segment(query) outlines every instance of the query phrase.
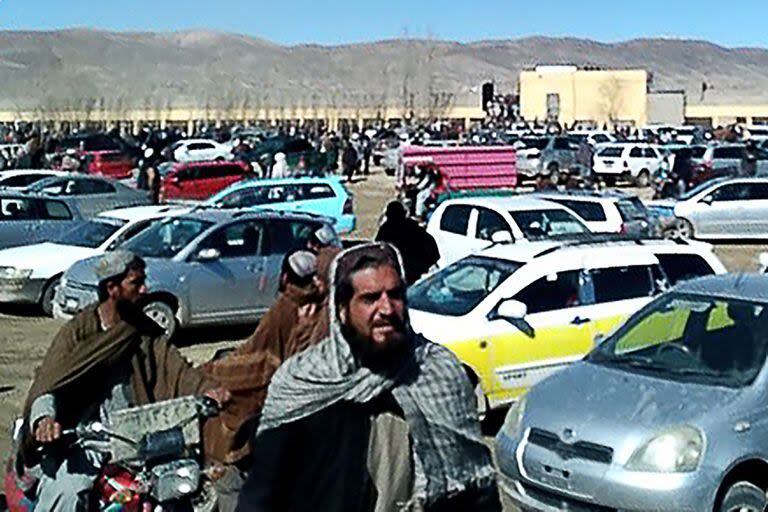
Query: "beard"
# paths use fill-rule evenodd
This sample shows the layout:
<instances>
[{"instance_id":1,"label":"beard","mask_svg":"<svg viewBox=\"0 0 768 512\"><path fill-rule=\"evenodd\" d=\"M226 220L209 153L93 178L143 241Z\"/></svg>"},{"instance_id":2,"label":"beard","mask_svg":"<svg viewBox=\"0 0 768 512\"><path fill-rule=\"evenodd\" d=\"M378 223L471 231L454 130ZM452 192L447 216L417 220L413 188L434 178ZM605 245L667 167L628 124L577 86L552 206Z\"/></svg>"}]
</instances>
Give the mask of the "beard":
<instances>
[{"instance_id":1,"label":"beard","mask_svg":"<svg viewBox=\"0 0 768 512\"><path fill-rule=\"evenodd\" d=\"M353 354L365 367L376 373L385 373L399 367L400 363L407 354L408 341L404 325L398 321L394 326L399 333L396 339L391 340L385 344L379 345L350 325L341 325L341 331L345 339L350 346Z\"/></svg>"}]
</instances>

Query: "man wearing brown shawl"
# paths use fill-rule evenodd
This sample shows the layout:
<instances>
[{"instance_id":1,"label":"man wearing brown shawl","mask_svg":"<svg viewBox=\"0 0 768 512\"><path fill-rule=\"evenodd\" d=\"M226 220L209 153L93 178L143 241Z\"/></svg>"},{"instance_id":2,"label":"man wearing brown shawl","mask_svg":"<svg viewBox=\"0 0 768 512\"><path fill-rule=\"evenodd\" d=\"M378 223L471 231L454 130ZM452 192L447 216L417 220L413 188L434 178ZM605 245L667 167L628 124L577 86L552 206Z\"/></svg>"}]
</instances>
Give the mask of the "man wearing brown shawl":
<instances>
[{"instance_id":1,"label":"man wearing brown shawl","mask_svg":"<svg viewBox=\"0 0 768 512\"><path fill-rule=\"evenodd\" d=\"M25 433L19 452L19 462L28 468L39 464L42 472L38 488L35 511L74 511L87 509L88 494L103 463L101 455L86 445L70 447L60 458L40 457L36 447L56 441L64 429L98 420L108 423L110 413L120 409L202 392L221 402L226 400L226 391L213 389L213 383L204 379L162 336L163 331L135 306L146 291L144 262L130 253L114 252L106 255L99 260L94 271L99 278L99 303L86 308L63 326L53 341L37 371L25 405Z\"/></svg>"}]
</instances>

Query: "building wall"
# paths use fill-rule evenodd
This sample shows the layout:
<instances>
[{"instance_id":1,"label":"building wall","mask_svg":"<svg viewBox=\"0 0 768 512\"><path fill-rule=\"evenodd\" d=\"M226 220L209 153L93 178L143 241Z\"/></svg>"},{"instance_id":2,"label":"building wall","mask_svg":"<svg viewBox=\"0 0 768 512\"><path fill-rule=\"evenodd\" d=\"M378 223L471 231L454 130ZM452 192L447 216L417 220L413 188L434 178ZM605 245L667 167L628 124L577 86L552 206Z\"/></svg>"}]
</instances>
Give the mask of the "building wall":
<instances>
[{"instance_id":1,"label":"building wall","mask_svg":"<svg viewBox=\"0 0 768 512\"><path fill-rule=\"evenodd\" d=\"M686 119L693 123L698 124L707 121L711 127L725 126L733 123L762 124L768 122L768 104L760 105L745 105L687 105L685 113Z\"/></svg>"},{"instance_id":2,"label":"building wall","mask_svg":"<svg viewBox=\"0 0 768 512\"><path fill-rule=\"evenodd\" d=\"M569 125L576 121L591 121L601 124L627 124L642 125L647 122L647 85L648 75L645 70L582 70L569 66L539 66L535 70L520 72L520 101L521 113L524 119L543 121L547 119L547 109L548 95L555 94L559 96L560 109L557 120L562 124Z\"/></svg>"},{"instance_id":3,"label":"building wall","mask_svg":"<svg viewBox=\"0 0 768 512\"><path fill-rule=\"evenodd\" d=\"M647 120L649 124L661 124L682 125L685 121L686 96L684 91L659 91L648 93L648 101Z\"/></svg>"}]
</instances>

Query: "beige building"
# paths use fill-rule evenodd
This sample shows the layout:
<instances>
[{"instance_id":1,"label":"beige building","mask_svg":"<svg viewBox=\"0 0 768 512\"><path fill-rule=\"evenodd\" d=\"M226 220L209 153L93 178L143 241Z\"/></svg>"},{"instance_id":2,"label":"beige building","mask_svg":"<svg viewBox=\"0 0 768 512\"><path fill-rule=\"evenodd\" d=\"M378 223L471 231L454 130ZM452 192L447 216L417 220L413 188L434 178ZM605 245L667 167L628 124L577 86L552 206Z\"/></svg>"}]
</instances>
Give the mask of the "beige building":
<instances>
[{"instance_id":1,"label":"beige building","mask_svg":"<svg viewBox=\"0 0 768 512\"><path fill-rule=\"evenodd\" d=\"M699 105L688 105L685 110L686 122L690 124L696 124L713 127L725 126L736 123L753 124L768 124L768 104L717 105L697 104Z\"/></svg>"},{"instance_id":2,"label":"beige building","mask_svg":"<svg viewBox=\"0 0 768 512\"><path fill-rule=\"evenodd\" d=\"M612 125L618 124L639 126L647 123L648 73L644 70L600 70L584 69L573 66L539 66L534 69L520 72L520 109L522 117L529 121L557 120L561 124L570 125L576 122L595 122L601 125L605 124Z\"/></svg>"}]
</instances>

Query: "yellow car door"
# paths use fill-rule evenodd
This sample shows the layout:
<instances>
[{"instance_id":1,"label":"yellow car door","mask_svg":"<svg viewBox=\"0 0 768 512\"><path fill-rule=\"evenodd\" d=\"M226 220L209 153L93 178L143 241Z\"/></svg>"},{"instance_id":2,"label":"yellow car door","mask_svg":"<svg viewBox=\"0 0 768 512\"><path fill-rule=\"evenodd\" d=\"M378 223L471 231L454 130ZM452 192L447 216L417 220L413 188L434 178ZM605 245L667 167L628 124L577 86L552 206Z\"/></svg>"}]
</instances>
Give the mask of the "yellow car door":
<instances>
[{"instance_id":1,"label":"yellow car door","mask_svg":"<svg viewBox=\"0 0 768 512\"><path fill-rule=\"evenodd\" d=\"M583 357L593 347L593 337L588 314L590 305L586 302L582 288L587 279L582 270L572 270L540 277L511 298L527 305L527 314L520 320L498 318L491 321L490 330L498 333L488 339L488 355L491 374L484 389L491 405L514 401L530 387L554 372Z\"/></svg>"}]
</instances>

